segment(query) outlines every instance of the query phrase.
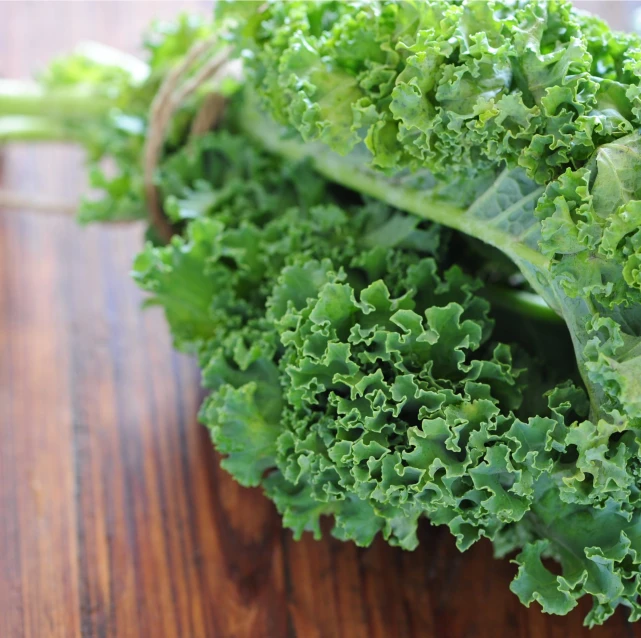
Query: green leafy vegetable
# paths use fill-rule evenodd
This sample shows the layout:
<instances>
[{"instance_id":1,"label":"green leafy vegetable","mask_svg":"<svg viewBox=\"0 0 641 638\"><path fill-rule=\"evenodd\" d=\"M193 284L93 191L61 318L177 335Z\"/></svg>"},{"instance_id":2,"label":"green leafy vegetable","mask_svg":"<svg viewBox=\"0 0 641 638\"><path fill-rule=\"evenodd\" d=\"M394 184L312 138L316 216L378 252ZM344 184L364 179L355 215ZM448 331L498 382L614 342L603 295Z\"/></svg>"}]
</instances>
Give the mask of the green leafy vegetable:
<instances>
[{"instance_id":1,"label":"green leafy vegetable","mask_svg":"<svg viewBox=\"0 0 641 638\"><path fill-rule=\"evenodd\" d=\"M319 537L321 516L333 517L333 535L367 546L378 533L406 550L416 547L419 522L448 525L462 551L483 536L491 539L499 557L515 552L518 572L511 588L527 606L535 600L548 613L565 614L586 594L594 601L586 624L601 624L621 605L635 621L641 613L641 133L641 39L614 31L565 1L431 0L423 2L317 2L219 3L213 25L183 17L174 25L157 26L147 41L149 65L104 49L88 48L53 63L36 86L0 82L0 140L69 137L88 148L93 185L105 196L83 203L81 220L135 219L145 215L142 160L149 110L160 83L193 45L217 32L243 62L245 76L230 97L221 130L194 138L188 132L210 84L202 87L179 109L169 128L156 178L165 214L177 233L167 245L150 241L134 262L133 277L165 311L177 348L197 355L209 395L200 412L227 469L243 485L263 487L297 537L309 530ZM103 158L115 159L116 175L110 177L97 166ZM559 574L548 569L547 558L560 562Z\"/></svg>"}]
</instances>

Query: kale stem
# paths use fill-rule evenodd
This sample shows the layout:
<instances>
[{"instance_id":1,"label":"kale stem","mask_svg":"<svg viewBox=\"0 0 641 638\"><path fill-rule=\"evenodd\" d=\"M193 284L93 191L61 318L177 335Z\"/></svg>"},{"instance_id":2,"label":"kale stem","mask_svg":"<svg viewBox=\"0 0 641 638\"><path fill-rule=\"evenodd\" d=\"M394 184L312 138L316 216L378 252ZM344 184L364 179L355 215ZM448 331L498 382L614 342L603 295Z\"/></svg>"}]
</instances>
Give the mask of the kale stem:
<instances>
[{"instance_id":1,"label":"kale stem","mask_svg":"<svg viewBox=\"0 0 641 638\"><path fill-rule=\"evenodd\" d=\"M489 300L491 304L505 309L537 320L560 324L565 324L565 319L550 307L543 298L536 294L530 292L512 289L496 285L486 285L481 292Z\"/></svg>"},{"instance_id":2,"label":"kale stem","mask_svg":"<svg viewBox=\"0 0 641 638\"><path fill-rule=\"evenodd\" d=\"M2 79L0 83L0 116L11 116L15 115L63 118L67 120L92 118L104 115L113 106L112 101L84 86L72 88L56 88L48 89L29 81L12 80Z\"/></svg>"},{"instance_id":3,"label":"kale stem","mask_svg":"<svg viewBox=\"0 0 641 638\"><path fill-rule=\"evenodd\" d=\"M16 116L0 116L0 143L15 142L45 142L49 141L62 142L78 142L78 131L72 126L61 121L45 117L33 116Z\"/></svg>"},{"instance_id":4,"label":"kale stem","mask_svg":"<svg viewBox=\"0 0 641 638\"><path fill-rule=\"evenodd\" d=\"M48 118L51 122L51 128L44 126L44 119L36 125L35 121L29 126L17 126L17 121L13 121L14 127L9 126L10 122L5 121L3 128L5 135L0 141L10 139L23 139L17 132L30 130L26 138L35 141L49 138L58 125L54 120L61 120L72 128L74 123L99 118L108 113L114 105L113 101L100 84L95 85L78 83L74 85L59 87L48 87L32 81L5 79L0 79L0 118L12 116ZM93 42L85 42L77 47L73 54L101 68L112 68L127 73L134 84L142 84L150 75L149 65L135 57L111 47ZM43 137L38 137L37 132L42 133Z\"/></svg>"},{"instance_id":5,"label":"kale stem","mask_svg":"<svg viewBox=\"0 0 641 638\"><path fill-rule=\"evenodd\" d=\"M98 122L109 112L113 105L112 101L104 96L92 91L87 87L48 89L32 82L0 79L0 143L21 141L26 142L46 142L50 141L83 142L83 135L91 125Z\"/></svg>"},{"instance_id":6,"label":"kale stem","mask_svg":"<svg viewBox=\"0 0 641 638\"><path fill-rule=\"evenodd\" d=\"M250 99L246 99L238 123L244 133L267 150L294 161L310 160L316 171L329 180L389 204L405 211L473 236L501 250L518 265L525 263L530 265L530 269L522 269L525 276L538 293L543 290L536 275L538 271L547 272L550 261L540 252L515 240L486 222L467 215L465 210L433 196L422 190L396 186L383 176L376 173L359 162L355 162L348 157L342 157L325 147L310 143L302 143L294 139L283 137L282 132L276 124L265 119Z\"/></svg>"}]
</instances>

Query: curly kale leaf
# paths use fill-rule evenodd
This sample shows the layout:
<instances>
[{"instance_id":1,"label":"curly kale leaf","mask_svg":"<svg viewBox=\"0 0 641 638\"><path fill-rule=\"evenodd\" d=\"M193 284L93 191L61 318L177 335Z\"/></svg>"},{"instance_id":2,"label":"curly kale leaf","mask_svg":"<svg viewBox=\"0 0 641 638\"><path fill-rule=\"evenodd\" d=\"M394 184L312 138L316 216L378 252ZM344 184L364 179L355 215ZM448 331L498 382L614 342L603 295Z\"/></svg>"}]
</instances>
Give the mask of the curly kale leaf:
<instances>
[{"instance_id":1,"label":"curly kale leaf","mask_svg":"<svg viewBox=\"0 0 641 638\"><path fill-rule=\"evenodd\" d=\"M534 180L543 184L569 166L578 168L602 144L633 132L638 124L638 64L641 40L633 35L613 34L602 22L575 11L570 2L432 1L424 2L303 2L269 3L256 12L256 7L222 2L218 13L231 25L232 39L243 52L250 82L274 119L297 130L306 141L320 140L342 155L361 144L367 147L373 165L394 170L400 167L429 168L435 175L448 177L453 173L476 175L504 163L523 166Z\"/></svg>"},{"instance_id":2,"label":"curly kale leaf","mask_svg":"<svg viewBox=\"0 0 641 638\"><path fill-rule=\"evenodd\" d=\"M287 405L284 420L289 426L279 439L279 467L288 481L309 485L316 500L334 503L354 494L371 505L373 513L381 519L385 536L392 542L411 549L416 543L415 533L418 516L429 512L442 523L453 519L465 494L470 472L482 455L483 441L501 409L518 408L521 402L520 371L513 368L510 350L504 345L485 345L491 330L487 303L473 293L479 285L455 268L439 278L433 259L411 259L386 256L383 276L359 290L351 285L346 274L333 268L328 260L285 268L268 305L280 331L285 350L281 363ZM494 502L476 505L503 511L506 520L518 520L525 510L502 491ZM468 498L482 500L470 481ZM467 459L463 450L468 443L477 448ZM468 511L467 517L481 519L487 514ZM459 520L451 522L455 533L462 533ZM478 428L486 432L480 433L468 437Z\"/></svg>"},{"instance_id":3,"label":"curly kale leaf","mask_svg":"<svg viewBox=\"0 0 641 638\"><path fill-rule=\"evenodd\" d=\"M159 172L159 187L165 196L166 208L177 222L189 221L184 235L175 237L166 247L149 244L134 262L134 279L152 295L147 303L160 305L164 310L178 348L199 355L205 386L218 390L202 409L206 422L228 424L211 427L220 450L232 453L225 441L234 441L226 432L251 419L250 404L255 400L261 402L266 379L275 380L269 371L282 353L278 330L265 315L266 304L283 269L295 259L333 258L339 260L359 257L354 277L381 270L380 258L389 250L406 245L419 254L436 254L442 247L440 228L403 215L380 203L356 201L344 208L331 203L342 196L314 173L308 165L285 163L249 144L246 139L223 131L203 137L167 160ZM244 453L245 474L238 473L239 480L252 483L261 472L249 468L252 453ZM248 410L244 417L232 418L221 416L243 404ZM262 406L256 413L264 416L272 412ZM269 392L280 398L279 383ZM261 438L260 450L269 448ZM254 390L243 386L253 382ZM245 434L238 439L246 442Z\"/></svg>"}]
</instances>

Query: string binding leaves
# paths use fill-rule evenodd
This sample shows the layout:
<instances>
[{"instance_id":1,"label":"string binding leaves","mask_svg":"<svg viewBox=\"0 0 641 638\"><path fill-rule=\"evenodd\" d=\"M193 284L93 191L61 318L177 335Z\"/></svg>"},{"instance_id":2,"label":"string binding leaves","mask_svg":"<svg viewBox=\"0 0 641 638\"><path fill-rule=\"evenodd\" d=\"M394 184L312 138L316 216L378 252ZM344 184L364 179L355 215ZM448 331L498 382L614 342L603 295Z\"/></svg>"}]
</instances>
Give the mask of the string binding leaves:
<instances>
[{"instance_id":1,"label":"string binding leaves","mask_svg":"<svg viewBox=\"0 0 641 638\"><path fill-rule=\"evenodd\" d=\"M214 37L195 44L180 63L164 79L151 105L148 130L143 155L144 170L143 175L145 192L150 223L163 240L168 241L173 234L173 229L162 208L154 179L155 172L161 157L166 133L172 118L177 109L206 82L222 77L229 61L230 51L227 47L202 64L203 59L216 47L217 39ZM225 101L223 96L217 93L210 93L204 100L192 123L190 137L197 136L217 126L224 111ZM203 65L196 72L191 74L199 64Z\"/></svg>"}]
</instances>

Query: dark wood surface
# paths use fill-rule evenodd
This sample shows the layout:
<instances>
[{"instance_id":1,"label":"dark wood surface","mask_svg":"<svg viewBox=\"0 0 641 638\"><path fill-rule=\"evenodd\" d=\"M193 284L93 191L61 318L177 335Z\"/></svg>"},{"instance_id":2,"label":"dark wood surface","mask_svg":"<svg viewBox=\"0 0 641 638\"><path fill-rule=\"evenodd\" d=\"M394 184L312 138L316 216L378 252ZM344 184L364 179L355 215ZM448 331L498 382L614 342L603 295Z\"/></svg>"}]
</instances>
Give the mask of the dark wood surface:
<instances>
[{"instance_id":1,"label":"dark wood surface","mask_svg":"<svg viewBox=\"0 0 641 638\"><path fill-rule=\"evenodd\" d=\"M142 296L127 276L131 261L142 240L140 227L81 229L65 217L0 210L0 638L97 637L343 638L450 637L526 637L633 636L624 614L619 614L604 628L590 632L581 627L586 604L563 619L542 615L536 606L525 610L507 588L516 568L507 561L492 560L490 543L482 542L461 556L446 530L422 527L420 550L408 554L379 542L366 551L330 539L293 541L260 491L239 488L222 470L196 414L202 396L195 362L174 353L160 312L140 310ZM206 3L168 2L0 3L0 72L9 77L24 77L80 39L97 39L135 51L142 27L154 16L170 17L181 7L207 11ZM6 153L1 185L21 192L73 200L83 188L82 158L76 151L53 147L42 150L19 148Z\"/></svg>"}]
</instances>

